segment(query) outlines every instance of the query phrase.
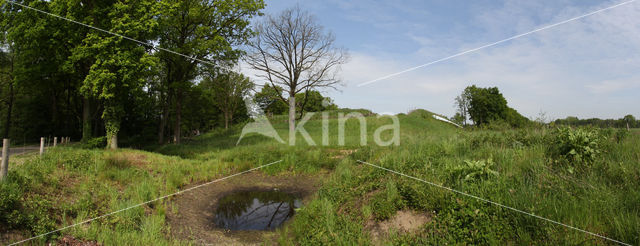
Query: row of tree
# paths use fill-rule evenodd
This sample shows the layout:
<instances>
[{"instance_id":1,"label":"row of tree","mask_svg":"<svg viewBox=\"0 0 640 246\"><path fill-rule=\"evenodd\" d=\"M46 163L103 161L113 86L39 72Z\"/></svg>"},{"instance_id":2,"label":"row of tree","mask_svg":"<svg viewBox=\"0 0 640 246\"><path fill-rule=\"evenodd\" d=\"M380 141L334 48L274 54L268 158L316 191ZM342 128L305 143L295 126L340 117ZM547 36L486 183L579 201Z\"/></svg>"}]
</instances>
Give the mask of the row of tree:
<instances>
[{"instance_id":1,"label":"row of tree","mask_svg":"<svg viewBox=\"0 0 640 246\"><path fill-rule=\"evenodd\" d=\"M6 137L22 138L61 134L80 137L84 140L106 133L109 146L116 149L119 133L157 132L158 142L164 142L171 124L175 143L180 141L182 133L201 127L209 127L221 112L227 125L233 119L232 112L240 108L238 100L210 100L224 95L240 100L252 85L242 75L226 71L235 64L244 52L235 47L246 44L253 32L249 27L249 21L260 13L265 4L260 0L226 1L178 0L157 1L151 0L121 1L54 0L50 1L18 1L2 5L1 13L2 57L2 88L3 112L6 118L2 126ZM53 15L46 15L32 9L44 11ZM93 28L70 22L85 23Z\"/></svg>"},{"instance_id":2,"label":"row of tree","mask_svg":"<svg viewBox=\"0 0 640 246\"><path fill-rule=\"evenodd\" d=\"M269 84L265 84L259 92L255 93L254 98L255 101L262 110L268 115L277 115L288 114L289 109L287 104L287 100L282 94L283 89L278 86L274 87ZM308 90L305 92L295 94L296 111L299 115L295 119L300 119L303 115L304 112L317 112L329 110L335 110L339 108L333 102L331 98L322 96L320 92L315 90Z\"/></svg>"},{"instance_id":3,"label":"row of tree","mask_svg":"<svg viewBox=\"0 0 640 246\"><path fill-rule=\"evenodd\" d=\"M452 121L461 125L467 125L469 121L478 126L484 125L489 123L504 122L513 127L521 127L531 122L529 119L523 116L514 109L508 106L506 100L497 87L482 88L474 85L465 88L461 94L455 98L455 104L457 112L452 119Z\"/></svg>"},{"instance_id":4,"label":"row of tree","mask_svg":"<svg viewBox=\"0 0 640 246\"><path fill-rule=\"evenodd\" d=\"M49 135L67 135L86 140L96 136L106 135L110 148L117 148L119 134L147 138L154 135L159 143L165 143L170 135L174 143L179 143L183 134L199 129L207 129L221 124L226 127L247 117L243 99L255 86L249 79L231 70L243 56L251 67L262 73L257 75L269 83L255 97L265 109L272 114L289 113L290 130L294 128L296 112L315 111L331 108L319 102L326 100L315 88L333 88L339 81L336 76L339 65L346 61L346 51L334 47L332 34L324 31L311 15L297 7L286 10L277 16L269 16L251 27L250 21L260 14L265 4L260 0L149 0L127 1L54 0L50 1L24 0L4 3L0 10L0 84L1 113L6 118L1 124L5 138L29 139ZM267 102L276 98L279 103ZM284 102L290 105L283 111ZM248 52L238 47L248 47Z\"/></svg>"},{"instance_id":5,"label":"row of tree","mask_svg":"<svg viewBox=\"0 0 640 246\"><path fill-rule=\"evenodd\" d=\"M582 126L593 126L603 128L636 128L640 128L640 120L638 120L632 115L627 115L622 118L618 119L601 119L597 118L581 119L571 116L564 119L558 119L552 122L557 125Z\"/></svg>"}]
</instances>

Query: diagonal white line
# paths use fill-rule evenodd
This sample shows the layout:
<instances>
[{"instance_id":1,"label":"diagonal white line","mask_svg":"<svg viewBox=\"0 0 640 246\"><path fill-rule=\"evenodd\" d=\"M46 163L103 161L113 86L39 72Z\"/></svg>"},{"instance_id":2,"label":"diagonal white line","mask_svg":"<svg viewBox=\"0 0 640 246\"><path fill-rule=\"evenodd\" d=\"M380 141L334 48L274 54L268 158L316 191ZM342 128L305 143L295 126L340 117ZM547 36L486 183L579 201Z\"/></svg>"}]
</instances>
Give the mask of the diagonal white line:
<instances>
[{"instance_id":1,"label":"diagonal white line","mask_svg":"<svg viewBox=\"0 0 640 246\"><path fill-rule=\"evenodd\" d=\"M192 57L187 55L154 45L155 44L145 42L103 29L96 27L74 20L61 16L54 14L26 5L10 0L6 0L6 2L20 6L24 8L28 9L44 14L67 21L86 27L92 29L129 40L151 48L159 51L163 51L184 57L188 59L196 61L210 65L217 65L213 63L213 62Z\"/></svg>"},{"instance_id":2,"label":"diagonal white line","mask_svg":"<svg viewBox=\"0 0 640 246\"><path fill-rule=\"evenodd\" d=\"M402 173L373 164L359 160L357 162L371 166L380 169L405 177L425 183L433 186L466 196L488 203L507 209L520 213L534 217L548 222L566 227L575 230L594 236L607 240L620 244L630 246L632 245L626 243L591 232L572 226L549 219L518 209L495 202L473 195L444 186Z\"/></svg>"},{"instance_id":3,"label":"diagonal white line","mask_svg":"<svg viewBox=\"0 0 640 246\"><path fill-rule=\"evenodd\" d=\"M402 71L390 74L382 77L358 84L357 86L359 87L363 86L383 80L408 72L421 68L426 67L438 63L460 56L493 46L515 39L547 29L555 27L563 24L590 16L601 12L637 1L638 0L630 0L618 4L601 9L582 15L563 21L552 24L535 29L531 31L520 34L498 41L462 52L449 56L427 63L406 69Z\"/></svg>"},{"instance_id":4,"label":"diagonal white line","mask_svg":"<svg viewBox=\"0 0 640 246\"><path fill-rule=\"evenodd\" d=\"M73 227L90 222L94 220L110 216L117 213L130 209L144 205L149 203L163 199L196 189L201 187L221 181L240 175L272 165L278 163L282 162L282 160L274 162L257 167L247 170L228 176L211 181L207 183L202 184L180 191L167 195L151 200L135 205L122 209L115 211L93 218L55 230L42 234L14 243L8 245L14 245L21 244L34 239L38 238Z\"/></svg>"}]
</instances>

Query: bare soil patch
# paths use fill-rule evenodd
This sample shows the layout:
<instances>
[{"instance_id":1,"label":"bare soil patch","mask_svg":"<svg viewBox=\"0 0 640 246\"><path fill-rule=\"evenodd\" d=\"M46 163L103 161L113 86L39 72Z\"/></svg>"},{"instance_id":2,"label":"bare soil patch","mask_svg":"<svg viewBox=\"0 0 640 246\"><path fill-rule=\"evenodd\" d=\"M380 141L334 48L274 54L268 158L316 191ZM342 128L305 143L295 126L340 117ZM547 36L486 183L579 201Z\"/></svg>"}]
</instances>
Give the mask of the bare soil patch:
<instances>
[{"instance_id":1,"label":"bare soil patch","mask_svg":"<svg viewBox=\"0 0 640 246\"><path fill-rule=\"evenodd\" d=\"M375 221L372 219L367 222L365 228L369 230L374 241L379 243L387 236L390 231L393 231L401 234L414 232L418 230L425 224L432 220L432 216L426 213L410 210L402 210L397 212L394 216L384 221Z\"/></svg>"},{"instance_id":2,"label":"bare soil patch","mask_svg":"<svg viewBox=\"0 0 640 246\"><path fill-rule=\"evenodd\" d=\"M256 172L252 172L220 182L211 184L179 195L172 202L171 207L167 213L167 223L170 229L170 237L181 240L188 240L200 245L221 244L230 245L256 245L261 244L265 241L273 241L277 235L272 231L231 231L219 228L215 224L215 213L219 199L229 194L240 191L259 190L271 190L275 189L295 196L302 200L303 206L311 200L314 193L320 188L323 178L327 174L299 174L295 175L289 174L272 176ZM285 225L295 219L295 214Z\"/></svg>"}]
</instances>

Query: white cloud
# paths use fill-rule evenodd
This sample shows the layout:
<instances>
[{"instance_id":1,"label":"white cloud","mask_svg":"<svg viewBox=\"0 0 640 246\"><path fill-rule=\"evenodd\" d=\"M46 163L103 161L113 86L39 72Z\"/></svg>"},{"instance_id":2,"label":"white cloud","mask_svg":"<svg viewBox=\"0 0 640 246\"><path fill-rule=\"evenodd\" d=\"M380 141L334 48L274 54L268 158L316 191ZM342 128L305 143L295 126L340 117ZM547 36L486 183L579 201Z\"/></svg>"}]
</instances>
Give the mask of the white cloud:
<instances>
[{"instance_id":1,"label":"white cloud","mask_svg":"<svg viewBox=\"0 0 640 246\"><path fill-rule=\"evenodd\" d=\"M630 4L579 20L444 62L423 68L360 88L361 92L370 95L384 95L399 101L406 101L408 105L422 107L446 114L453 114L452 100L465 86L474 83L480 86L498 86L509 100L511 106L528 116L536 116L541 110L548 112L550 117L563 117L567 115L583 115L591 117L618 117L622 111L638 115L640 99L627 98L624 102L632 104L617 105L620 101L618 93L628 90L636 90L640 87L637 73L640 69L640 22L636 20L640 13L640 4ZM393 59L355 53L351 62L345 66L344 78L351 86L434 60L432 53L437 53L438 40L408 33L409 38L420 44L413 57L402 57ZM589 9L567 8L557 10L542 7L542 13L531 14L531 9L540 7L533 3L507 1L501 15L496 15L493 21L490 14L482 13L476 19L484 21L489 32L499 33L495 28L513 25L511 29L502 31L503 37L528 30L612 5L610 1ZM552 13L559 14L553 21L535 21L541 16L549 18ZM479 43L466 43L460 51L479 46ZM442 50L450 49L450 43L444 42ZM358 90L347 90L357 97ZM391 109L390 111L406 110L406 105L401 109ZM370 100L364 100L365 103L376 104ZM615 107L616 111L606 110Z\"/></svg>"}]
</instances>

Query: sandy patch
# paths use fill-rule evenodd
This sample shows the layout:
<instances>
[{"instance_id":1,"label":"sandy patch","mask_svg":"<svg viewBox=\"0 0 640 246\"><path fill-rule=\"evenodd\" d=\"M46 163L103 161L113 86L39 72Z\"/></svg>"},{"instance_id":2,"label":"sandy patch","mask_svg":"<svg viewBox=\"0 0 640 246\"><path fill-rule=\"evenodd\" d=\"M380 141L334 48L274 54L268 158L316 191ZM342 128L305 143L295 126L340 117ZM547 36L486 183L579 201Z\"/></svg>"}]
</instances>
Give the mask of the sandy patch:
<instances>
[{"instance_id":1,"label":"sandy patch","mask_svg":"<svg viewBox=\"0 0 640 246\"><path fill-rule=\"evenodd\" d=\"M395 215L389 219L384 221L377 221L377 222L372 219L368 221L366 227L371 233L372 238L376 241L379 242L387 236L390 231L393 231L401 234L414 232L418 230L425 224L431 221L431 216L428 214L411 210L400 210L402 211L397 211Z\"/></svg>"}]
</instances>

